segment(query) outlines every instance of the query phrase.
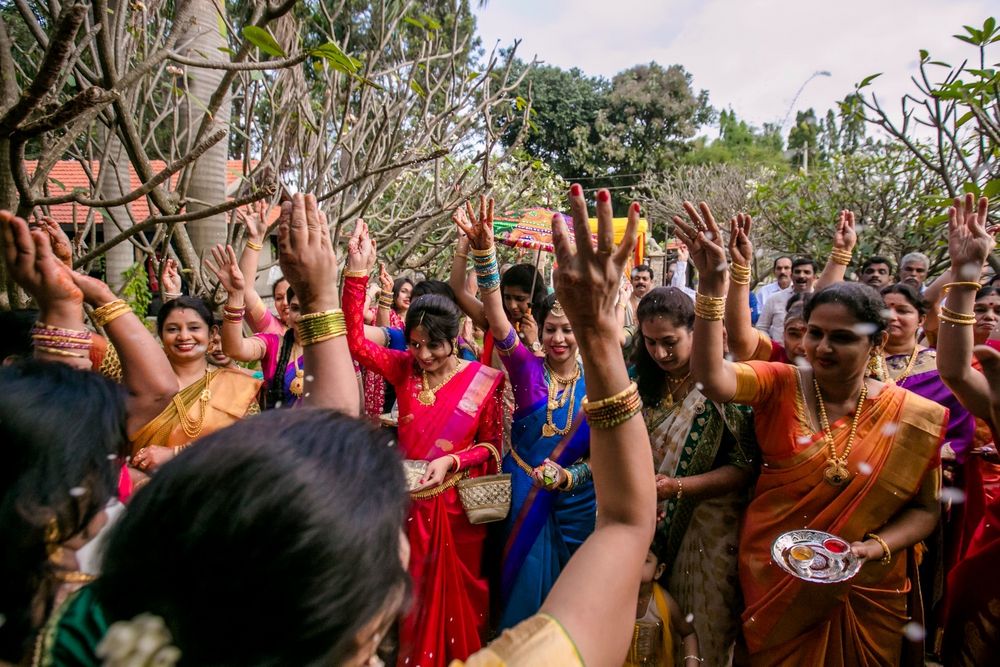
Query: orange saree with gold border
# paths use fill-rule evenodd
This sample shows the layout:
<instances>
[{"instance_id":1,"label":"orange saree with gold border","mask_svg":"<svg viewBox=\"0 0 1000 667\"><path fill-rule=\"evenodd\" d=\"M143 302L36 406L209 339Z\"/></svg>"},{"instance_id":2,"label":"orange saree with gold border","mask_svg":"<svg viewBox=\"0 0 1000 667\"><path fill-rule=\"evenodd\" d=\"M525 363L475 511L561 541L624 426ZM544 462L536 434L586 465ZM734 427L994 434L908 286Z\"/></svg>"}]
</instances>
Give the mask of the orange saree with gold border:
<instances>
[{"instance_id":1,"label":"orange saree with gold border","mask_svg":"<svg viewBox=\"0 0 1000 667\"><path fill-rule=\"evenodd\" d=\"M854 579L838 584L808 583L791 576L771 560L773 540L786 531L805 528L830 532L851 542L863 540L868 532L877 532L907 507L935 507L939 478L939 449L948 419L948 410L901 388L887 384L879 394L864 403L848 465L852 478L842 486L833 486L822 477L828 458L824 435L815 431L806 410L798 368L780 363L752 362L738 365L741 379L736 401L752 404L763 463L753 500L747 510L740 543L740 580L746 603L743 630L752 665L874 666L899 664L903 643L903 626L908 622L907 597L911 584L907 574L909 552L894 554L888 566L876 561L866 563ZM837 451L845 451L851 416L830 425Z\"/></svg>"}]
</instances>

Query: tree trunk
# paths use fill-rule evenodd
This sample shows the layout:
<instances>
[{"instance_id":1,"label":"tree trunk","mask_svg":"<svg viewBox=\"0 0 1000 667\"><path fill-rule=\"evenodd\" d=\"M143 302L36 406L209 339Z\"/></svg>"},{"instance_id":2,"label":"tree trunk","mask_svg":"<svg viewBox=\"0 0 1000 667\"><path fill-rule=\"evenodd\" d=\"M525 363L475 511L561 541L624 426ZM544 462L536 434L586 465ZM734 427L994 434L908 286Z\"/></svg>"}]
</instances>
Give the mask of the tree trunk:
<instances>
[{"instance_id":1,"label":"tree trunk","mask_svg":"<svg viewBox=\"0 0 1000 667\"><path fill-rule=\"evenodd\" d=\"M188 211L197 211L222 202L226 199L226 170L228 158L228 141L224 139L211 148L190 167L192 173L186 193ZM209 104L225 73L221 70L187 68L187 100L179 111L186 124L186 139L189 150ZM184 55L201 59L214 59L218 57L220 47L227 47L227 42L218 31L218 12L222 5L209 0L189 0L188 5L194 20L190 30L196 37ZM225 214L220 214L190 222L186 226L195 252L202 257L212 245L226 242L227 227ZM229 126L231 111L231 102L228 94L213 119L218 126Z\"/></svg>"},{"instance_id":2,"label":"tree trunk","mask_svg":"<svg viewBox=\"0 0 1000 667\"><path fill-rule=\"evenodd\" d=\"M101 199L112 199L120 197L131 190L130 183L129 159L118 136L112 131L105 131L108 155L98 179L98 194ZM124 284L123 273L135 263L134 245L129 241L125 241L108 250L105 255L106 282L114 292L119 293ZM107 207L102 211L103 221L102 227L105 241L133 225L126 206Z\"/></svg>"}]
</instances>

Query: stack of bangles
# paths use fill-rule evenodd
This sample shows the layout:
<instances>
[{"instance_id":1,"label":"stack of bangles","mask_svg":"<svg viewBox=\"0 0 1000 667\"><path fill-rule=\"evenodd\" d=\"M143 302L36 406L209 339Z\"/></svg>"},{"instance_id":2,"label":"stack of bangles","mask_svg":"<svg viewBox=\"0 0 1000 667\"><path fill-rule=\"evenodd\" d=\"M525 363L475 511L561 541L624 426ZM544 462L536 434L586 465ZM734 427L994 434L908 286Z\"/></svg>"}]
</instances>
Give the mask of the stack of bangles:
<instances>
[{"instance_id":1,"label":"stack of bangles","mask_svg":"<svg viewBox=\"0 0 1000 667\"><path fill-rule=\"evenodd\" d=\"M835 248L831 251L831 256L830 258L833 263L844 266L848 266L852 263L853 256L852 252L843 249Z\"/></svg>"},{"instance_id":2,"label":"stack of bangles","mask_svg":"<svg viewBox=\"0 0 1000 667\"><path fill-rule=\"evenodd\" d=\"M590 428L594 428L607 430L612 429L626 422L641 411L642 404L636 383L632 382L625 390L607 398L592 403L585 397L582 403Z\"/></svg>"},{"instance_id":3,"label":"stack of bangles","mask_svg":"<svg viewBox=\"0 0 1000 667\"><path fill-rule=\"evenodd\" d=\"M720 321L724 319L725 311L725 297L716 297L704 295L699 292L696 296L694 307L695 315L703 320L712 321Z\"/></svg>"},{"instance_id":4,"label":"stack of bangles","mask_svg":"<svg viewBox=\"0 0 1000 667\"><path fill-rule=\"evenodd\" d=\"M939 320L955 325L962 326L967 325L971 326L976 324L976 318L974 314L965 314L954 311L942 305Z\"/></svg>"},{"instance_id":5,"label":"stack of bangles","mask_svg":"<svg viewBox=\"0 0 1000 667\"><path fill-rule=\"evenodd\" d=\"M231 307L228 304L224 306L223 312L224 322L242 323L245 311L245 307Z\"/></svg>"},{"instance_id":6,"label":"stack of bangles","mask_svg":"<svg viewBox=\"0 0 1000 667\"><path fill-rule=\"evenodd\" d=\"M343 272L343 275L347 278L368 278L369 271L363 270L352 270L348 269Z\"/></svg>"},{"instance_id":7,"label":"stack of bangles","mask_svg":"<svg viewBox=\"0 0 1000 667\"><path fill-rule=\"evenodd\" d=\"M341 309L337 308L331 310L306 314L301 316L298 326L299 341L302 346L307 346L323 342L337 337L346 335L347 330L344 314Z\"/></svg>"},{"instance_id":8,"label":"stack of bangles","mask_svg":"<svg viewBox=\"0 0 1000 667\"><path fill-rule=\"evenodd\" d=\"M84 358L89 358L89 353L91 346L91 333L87 331L81 331L50 326L38 320L31 331L31 335L34 347L39 352L65 357Z\"/></svg>"},{"instance_id":9,"label":"stack of bangles","mask_svg":"<svg viewBox=\"0 0 1000 667\"><path fill-rule=\"evenodd\" d=\"M391 292L384 292L379 295L378 304L379 308L391 309L393 305L393 297Z\"/></svg>"},{"instance_id":10,"label":"stack of bangles","mask_svg":"<svg viewBox=\"0 0 1000 667\"><path fill-rule=\"evenodd\" d=\"M251 249L257 251L261 251L263 247L262 243L255 242L248 238L246 242L246 246Z\"/></svg>"},{"instance_id":11,"label":"stack of bangles","mask_svg":"<svg viewBox=\"0 0 1000 667\"><path fill-rule=\"evenodd\" d=\"M589 464L585 462L581 462L563 469L567 479L557 490L568 492L592 480L592 473Z\"/></svg>"},{"instance_id":12,"label":"stack of bangles","mask_svg":"<svg viewBox=\"0 0 1000 667\"><path fill-rule=\"evenodd\" d=\"M492 246L484 250L472 249L471 253L473 257L479 289L485 294L499 289L500 283L499 269L496 256L495 247Z\"/></svg>"},{"instance_id":13,"label":"stack of bangles","mask_svg":"<svg viewBox=\"0 0 1000 667\"><path fill-rule=\"evenodd\" d=\"M737 284L742 285L750 285L752 272L750 267L734 263L732 263L730 267L731 271L732 281Z\"/></svg>"},{"instance_id":14,"label":"stack of bangles","mask_svg":"<svg viewBox=\"0 0 1000 667\"><path fill-rule=\"evenodd\" d=\"M97 326L103 328L107 326L110 322L124 314L131 312L130 306L123 299L117 299L95 309L92 314L93 323Z\"/></svg>"}]
</instances>

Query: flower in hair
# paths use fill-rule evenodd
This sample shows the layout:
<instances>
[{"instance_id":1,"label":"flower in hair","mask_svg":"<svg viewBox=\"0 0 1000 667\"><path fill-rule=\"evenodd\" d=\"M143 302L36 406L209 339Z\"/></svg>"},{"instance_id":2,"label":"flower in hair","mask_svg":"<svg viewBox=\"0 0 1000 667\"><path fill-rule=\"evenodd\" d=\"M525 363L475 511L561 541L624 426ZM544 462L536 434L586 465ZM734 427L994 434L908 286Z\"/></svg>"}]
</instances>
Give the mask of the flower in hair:
<instances>
[{"instance_id":1,"label":"flower in hair","mask_svg":"<svg viewBox=\"0 0 1000 667\"><path fill-rule=\"evenodd\" d=\"M172 667L180 661L181 651L171 644L172 638L162 618L154 615L144 613L129 621L121 621L113 623L97 647L96 653L106 667Z\"/></svg>"}]
</instances>

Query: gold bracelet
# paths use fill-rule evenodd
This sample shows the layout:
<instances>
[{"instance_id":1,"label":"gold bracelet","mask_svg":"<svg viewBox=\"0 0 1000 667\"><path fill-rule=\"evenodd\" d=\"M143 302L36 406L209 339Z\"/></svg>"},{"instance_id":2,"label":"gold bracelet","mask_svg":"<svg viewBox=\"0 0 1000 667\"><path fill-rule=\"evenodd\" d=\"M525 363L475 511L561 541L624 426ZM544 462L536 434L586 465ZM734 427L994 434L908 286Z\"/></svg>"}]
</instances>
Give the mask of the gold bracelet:
<instances>
[{"instance_id":1,"label":"gold bracelet","mask_svg":"<svg viewBox=\"0 0 1000 667\"><path fill-rule=\"evenodd\" d=\"M352 270L347 269L343 273L345 277L358 278L367 278L369 275L369 271L365 270Z\"/></svg>"},{"instance_id":2,"label":"gold bracelet","mask_svg":"<svg viewBox=\"0 0 1000 667\"><path fill-rule=\"evenodd\" d=\"M891 562L891 551L885 540L877 534L873 533L869 533L865 536L874 540L883 548L883 556L880 562L884 565L889 565Z\"/></svg>"},{"instance_id":3,"label":"gold bracelet","mask_svg":"<svg viewBox=\"0 0 1000 667\"><path fill-rule=\"evenodd\" d=\"M568 467L567 467L562 469L566 477L566 478L561 486L555 488L558 490L565 491L569 491L573 489L575 484L573 475L570 471Z\"/></svg>"},{"instance_id":4,"label":"gold bracelet","mask_svg":"<svg viewBox=\"0 0 1000 667\"><path fill-rule=\"evenodd\" d=\"M677 485L678 489L677 493L675 497L676 502L679 503L683 496L683 486L680 478L675 478Z\"/></svg>"},{"instance_id":5,"label":"gold bracelet","mask_svg":"<svg viewBox=\"0 0 1000 667\"><path fill-rule=\"evenodd\" d=\"M95 325L102 328L106 327L109 323L127 312L131 312L130 306L122 299L118 299L93 310L92 319Z\"/></svg>"},{"instance_id":6,"label":"gold bracelet","mask_svg":"<svg viewBox=\"0 0 1000 667\"><path fill-rule=\"evenodd\" d=\"M734 283L741 285L749 285L751 280L752 272L751 267L733 263L730 265L731 273L731 278Z\"/></svg>"},{"instance_id":7,"label":"gold bracelet","mask_svg":"<svg viewBox=\"0 0 1000 667\"><path fill-rule=\"evenodd\" d=\"M633 382L626 391L593 404L590 404L585 397L582 403L590 427L607 430L614 428L626 422L642 410L642 402L638 392L637 385Z\"/></svg>"},{"instance_id":8,"label":"gold bracelet","mask_svg":"<svg viewBox=\"0 0 1000 667\"><path fill-rule=\"evenodd\" d=\"M459 253L455 252L455 258L460 257L466 260L467 262L468 258L468 254L464 253Z\"/></svg>"},{"instance_id":9,"label":"gold bracelet","mask_svg":"<svg viewBox=\"0 0 1000 667\"><path fill-rule=\"evenodd\" d=\"M844 266L849 266L853 259L853 254L849 251L835 248L831 252L831 256L830 258L833 263Z\"/></svg>"},{"instance_id":10,"label":"gold bracelet","mask_svg":"<svg viewBox=\"0 0 1000 667\"><path fill-rule=\"evenodd\" d=\"M594 410L598 409L606 405L620 400L626 397L634 391L637 391L637 386L635 382L631 382L625 389L612 396L596 401L590 401L586 395L581 403L585 406L589 406L589 409Z\"/></svg>"},{"instance_id":11,"label":"gold bracelet","mask_svg":"<svg viewBox=\"0 0 1000 667\"><path fill-rule=\"evenodd\" d=\"M346 334L346 322L342 309L338 309L306 314L301 317L298 324L300 345L307 346L326 341Z\"/></svg>"},{"instance_id":12,"label":"gold bracelet","mask_svg":"<svg viewBox=\"0 0 1000 667\"><path fill-rule=\"evenodd\" d=\"M976 322L976 318L974 314L967 314L954 311L942 305L939 319L953 324L964 325L974 325Z\"/></svg>"},{"instance_id":13,"label":"gold bracelet","mask_svg":"<svg viewBox=\"0 0 1000 667\"><path fill-rule=\"evenodd\" d=\"M457 473L461 468L461 461L457 455L453 454L448 454L449 458L451 458L454 462L454 469Z\"/></svg>"},{"instance_id":14,"label":"gold bracelet","mask_svg":"<svg viewBox=\"0 0 1000 667\"><path fill-rule=\"evenodd\" d=\"M702 294L699 291L696 295L694 307L695 315L703 320L712 321L719 321L724 319L725 309L725 297L715 297Z\"/></svg>"},{"instance_id":15,"label":"gold bracelet","mask_svg":"<svg viewBox=\"0 0 1000 667\"><path fill-rule=\"evenodd\" d=\"M39 352L58 356L78 358L87 358L90 356L81 352L70 352L72 351L62 349L36 345L34 349Z\"/></svg>"},{"instance_id":16,"label":"gold bracelet","mask_svg":"<svg viewBox=\"0 0 1000 667\"><path fill-rule=\"evenodd\" d=\"M969 281L961 281L959 282L954 282L944 285L941 293L946 294L953 288L969 288L977 291L983 287L983 285L977 282Z\"/></svg>"},{"instance_id":17,"label":"gold bracelet","mask_svg":"<svg viewBox=\"0 0 1000 667\"><path fill-rule=\"evenodd\" d=\"M479 250L481 249L471 248L472 257L487 258L494 254L496 248L492 245L485 249Z\"/></svg>"},{"instance_id":18,"label":"gold bracelet","mask_svg":"<svg viewBox=\"0 0 1000 667\"><path fill-rule=\"evenodd\" d=\"M257 243L249 239L246 242L246 246L251 249L256 251L260 251L263 249L263 245L261 243Z\"/></svg>"}]
</instances>

